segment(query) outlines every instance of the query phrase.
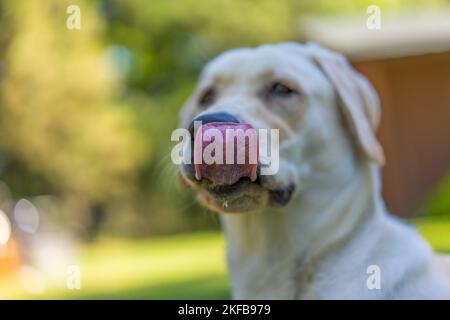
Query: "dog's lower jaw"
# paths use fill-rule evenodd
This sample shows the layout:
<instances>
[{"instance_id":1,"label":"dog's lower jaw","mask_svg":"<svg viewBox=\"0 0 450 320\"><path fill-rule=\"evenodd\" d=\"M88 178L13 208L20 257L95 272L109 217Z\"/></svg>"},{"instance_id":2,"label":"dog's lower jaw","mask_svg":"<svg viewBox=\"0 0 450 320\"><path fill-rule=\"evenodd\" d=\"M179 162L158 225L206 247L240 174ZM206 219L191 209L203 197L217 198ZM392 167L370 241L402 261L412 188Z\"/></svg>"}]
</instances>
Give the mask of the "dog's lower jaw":
<instances>
[{"instance_id":1,"label":"dog's lower jaw","mask_svg":"<svg viewBox=\"0 0 450 320\"><path fill-rule=\"evenodd\" d=\"M219 192L222 190L230 187L211 186L211 184L204 181L199 181L194 178L192 172L185 167L181 166L178 172L178 177L182 185L190 187L197 190L197 199L202 205L211 210L218 213L240 213L257 212L272 206L275 207L284 207L290 202L296 189L296 183L293 178L295 173L288 174L287 170L283 170L284 167L280 168L281 172L286 173L281 175L259 176L256 182L244 181L238 181L240 189L236 190L236 196L230 195L230 192Z\"/></svg>"},{"instance_id":2,"label":"dog's lower jaw","mask_svg":"<svg viewBox=\"0 0 450 320\"><path fill-rule=\"evenodd\" d=\"M227 199L221 200L214 197L210 195L205 191L200 191L197 196L198 201L205 207L209 209L214 212L224 214L246 214L261 211L264 207L268 205L269 201L269 195L267 191L260 191L256 196L247 195L241 196L234 199Z\"/></svg>"}]
</instances>

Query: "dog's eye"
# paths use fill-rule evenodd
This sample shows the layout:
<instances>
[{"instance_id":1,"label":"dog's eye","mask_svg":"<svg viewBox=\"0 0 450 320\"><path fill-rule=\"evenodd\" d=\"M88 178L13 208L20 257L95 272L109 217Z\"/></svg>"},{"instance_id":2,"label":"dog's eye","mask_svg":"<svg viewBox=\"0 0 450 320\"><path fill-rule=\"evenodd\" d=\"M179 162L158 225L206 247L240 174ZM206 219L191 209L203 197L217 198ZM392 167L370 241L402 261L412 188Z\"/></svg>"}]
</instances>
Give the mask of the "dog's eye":
<instances>
[{"instance_id":1,"label":"dog's eye","mask_svg":"<svg viewBox=\"0 0 450 320\"><path fill-rule=\"evenodd\" d=\"M283 84L279 82L276 82L272 84L269 89L269 95L276 96L289 96L295 93L296 91Z\"/></svg>"},{"instance_id":2,"label":"dog's eye","mask_svg":"<svg viewBox=\"0 0 450 320\"><path fill-rule=\"evenodd\" d=\"M214 102L216 94L214 88L210 88L206 90L200 98L199 101L199 105L205 108L209 106Z\"/></svg>"}]
</instances>

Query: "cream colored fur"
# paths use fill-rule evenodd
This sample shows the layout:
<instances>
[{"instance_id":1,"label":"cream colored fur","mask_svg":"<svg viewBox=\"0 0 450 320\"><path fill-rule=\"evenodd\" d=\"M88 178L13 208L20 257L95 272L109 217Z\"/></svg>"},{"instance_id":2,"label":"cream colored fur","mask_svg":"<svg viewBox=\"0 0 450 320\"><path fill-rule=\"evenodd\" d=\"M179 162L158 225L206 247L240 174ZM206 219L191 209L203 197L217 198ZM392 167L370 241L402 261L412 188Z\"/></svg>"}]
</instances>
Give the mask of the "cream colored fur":
<instances>
[{"instance_id":1,"label":"cream colored fur","mask_svg":"<svg viewBox=\"0 0 450 320\"><path fill-rule=\"evenodd\" d=\"M196 91L183 110L181 118L184 127L199 113L226 111L257 128L280 128L280 170L277 175L262 178L262 188L255 189L251 199L260 199L259 204L248 212L221 215L227 243L227 256L234 298L241 299L450 299L450 269L448 260L435 254L415 229L390 215L385 208L380 191L380 166L384 161L384 155L375 135L380 116L378 97L369 82L352 68L343 56L314 44L303 45L288 43L251 49L237 49L219 56L206 67ZM270 79L286 81L300 92L298 96L282 101L268 101L257 94ZM268 190L282 187L294 182L296 190L289 204L281 208L272 207L267 199ZM204 87L216 85L220 94L210 109L202 110L197 105L198 96ZM368 267L376 265L381 272L381 289L371 289L367 287ZM207 206L216 211L225 211L209 192L198 187L199 194ZM235 208L249 208L249 196L244 196L235 201Z\"/></svg>"}]
</instances>

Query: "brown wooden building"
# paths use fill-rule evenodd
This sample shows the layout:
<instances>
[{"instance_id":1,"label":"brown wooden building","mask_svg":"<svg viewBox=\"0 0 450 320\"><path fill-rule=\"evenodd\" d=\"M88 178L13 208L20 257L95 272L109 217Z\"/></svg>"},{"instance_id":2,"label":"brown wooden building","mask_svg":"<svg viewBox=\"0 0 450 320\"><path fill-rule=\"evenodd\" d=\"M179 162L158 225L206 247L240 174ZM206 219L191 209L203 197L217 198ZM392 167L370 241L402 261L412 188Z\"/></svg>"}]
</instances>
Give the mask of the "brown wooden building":
<instances>
[{"instance_id":1,"label":"brown wooden building","mask_svg":"<svg viewBox=\"0 0 450 320\"><path fill-rule=\"evenodd\" d=\"M425 200L434 190L437 184L446 174L450 173L450 10L443 10L438 13L427 13L419 15L410 14L400 17L389 17L384 24L382 17L381 30L368 30L364 19L308 20L303 23L303 39L317 42L347 55L355 67L371 81L379 93L382 107L382 117L379 133L379 137L384 148L387 162L383 170L383 192L386 203L391 212L404 216L418 212Z\"/></svg>"}]
</instances>

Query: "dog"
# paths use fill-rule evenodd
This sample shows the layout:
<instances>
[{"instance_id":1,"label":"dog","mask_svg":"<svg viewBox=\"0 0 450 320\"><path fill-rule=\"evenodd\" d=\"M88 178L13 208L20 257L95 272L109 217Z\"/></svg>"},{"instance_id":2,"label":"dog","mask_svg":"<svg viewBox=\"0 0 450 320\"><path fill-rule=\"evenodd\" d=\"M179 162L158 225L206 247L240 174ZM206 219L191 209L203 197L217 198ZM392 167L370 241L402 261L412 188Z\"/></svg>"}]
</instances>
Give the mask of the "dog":
<instances>
[{"instance_id":1,"label":"dog","mask_svg":"<svg viewBox=\"0 0 450 320\"><path fill-rule=\"evenodd\" d=\"M194 92L180 112L180 126L191 130L194 120L217 124L249 124L254 128L279 129L279 171L272 175L261 175L259 168L257 178L243 175L237 167L227 166L238 175L232 179L226 170L210 168L209 176L205 177L198 172L203 167L185 163L179 165L179 174L183 182L197 191L199 201L206 207L220 214L227 244L227 257L234 299L450 299L450 261L448 257L436 255L415 229L389 214L382 200L380 189L380 168L385 162L382 148L375 134L380 118L380 107L377 93L367 79L355 70L344 56L314 43L284 43L253 48L236 49L223 53L206 65Z\"/></svg>"}]
</instances>

